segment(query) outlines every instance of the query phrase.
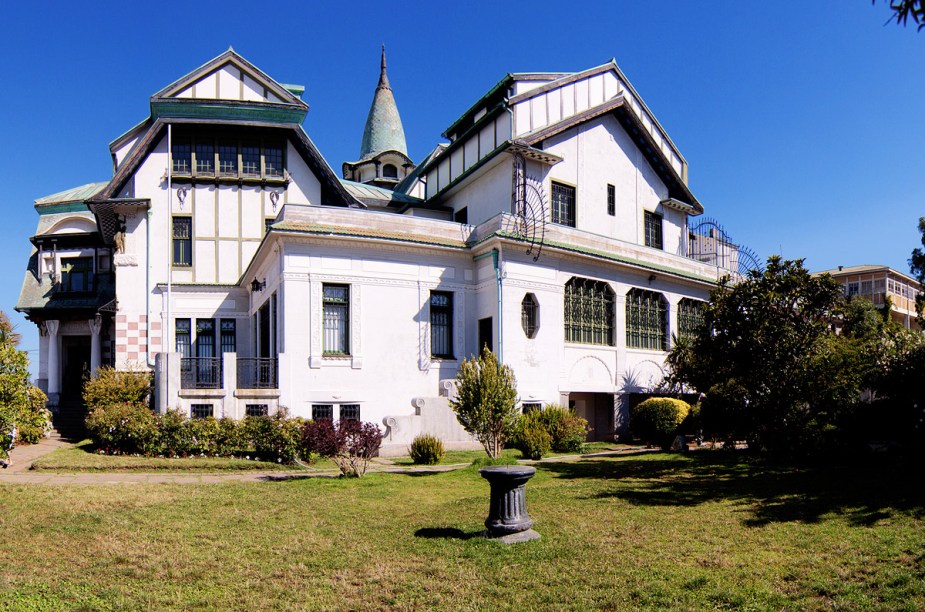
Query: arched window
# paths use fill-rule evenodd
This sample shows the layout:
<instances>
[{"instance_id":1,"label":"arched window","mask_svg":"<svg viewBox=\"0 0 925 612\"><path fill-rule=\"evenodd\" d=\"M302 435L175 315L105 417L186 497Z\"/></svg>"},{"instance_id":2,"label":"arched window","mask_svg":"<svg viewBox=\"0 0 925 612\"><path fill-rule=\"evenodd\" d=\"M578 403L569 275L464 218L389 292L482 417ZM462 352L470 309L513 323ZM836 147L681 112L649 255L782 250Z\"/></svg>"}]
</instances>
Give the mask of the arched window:
<instances>
[{"instance_id":1,"label":"arched window","mask_svg":"<svg viewBox=\"0 0 925 612\"><path fill-rule=\"evenodd\" d=\"M614 293L607 283L579 277L573 277L566 283L564 304L565 342L571 342L604 345L614 345Z\"/></svg>"},{"instance_id":2,"label":"arched window","mask_svg":"<svg viewBox=\"0 0 925 612\"><path fill-rule=\"evenodd\" d=\"M539 305L534 293L527 293L523 299L521 305L522 323L522 327L527 338L534 339L538 330L539 318Z\"/></svg>"},{"instance_id":3,"label":"arched window","mask_svg":"<svg viewBox=\"0 0 925 612\"><path fill-rule=\"evenodd\" d=\"M382 169L383 177L388 178L398 178L398 171L396 166L392 164L385 164Z\"/></svg>"},{"instance_id":4,"label":"arched window","mask_svg":"<svg viewBox=\"0 0 925 612\"><path fill-rule=\"evenodd\" d=\"M703 310L706 302L689 298L685 298L679 301L677 313L678 335L682 338L688 338L692 337L703 322Z\"/></svg>"},{"instance_id":5,"label":"arched window","mask_svg":"<svg viewBox=\"0 0 925 612\"><path fill-rule=\"evenodd\" d=\"M626 330L627 348L667 351L667 311L665 299L660 293L634 288L627 293L626 300Z\"/></svg>"}]
</instances>

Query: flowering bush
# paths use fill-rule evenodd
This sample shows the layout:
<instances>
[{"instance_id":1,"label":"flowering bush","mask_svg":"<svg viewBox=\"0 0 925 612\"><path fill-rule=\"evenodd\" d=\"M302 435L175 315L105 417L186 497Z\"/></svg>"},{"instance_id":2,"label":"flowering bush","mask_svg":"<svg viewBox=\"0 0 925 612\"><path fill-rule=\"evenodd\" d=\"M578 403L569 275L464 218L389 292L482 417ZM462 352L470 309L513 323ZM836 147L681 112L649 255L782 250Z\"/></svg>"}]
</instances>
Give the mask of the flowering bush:
<instances>
[{"instance_id":1,"label":"flowering bush","mask_svg":"<svg viewBox=\"0 0 925 612\"><path fill-rule=\"evenodd\" d=\"M292 419L287 418L285 409L280 409L275 415L247 417L243 426L246 432L246 437L252 444L255 454L262 459L284 463L292 463L299 457L303 420L296 418Z\"/></svg>"},{"instance_id":2,"label":"flowering bush","mask_svg":"<svg viewBox=\"0 0 925 612\"><path fill-rule=\"evenodd\" d=\"M85 423L92 440L98 449L114 454L133 454L137 453L148 454L156 451L159 444L158 420L146 405L135 403L122 402L104 407L97 407L90 411Z\"/></svg>"},{"instance_id":3,"label":"flowering bush","mask_svg":"<svg viewBox=\"0 0 925 612\"><path fill-rule=\"evenodd\" d=\"M28 389L28 402L21 406L16 417L16 422L18 430L18 441L29 444L37 444L51 429L51 414L46 407L47 396L38 388L33 386Z\"/></svg>"},{"instance_id":4,"label":"flowering bush","mask_svg":"<svg viewBox=\"0 0 925 612\"><path fill-rule=\"evenodd\" d=\"M349 420L342 420L335 423L329 420L319 420L306 423L302 432L302 450L303 456L315 454L325 457L331 457L337 465L342 475L361 477L366 473L370 459L377 455L381 444L382 434L377 425L372 423Z\"/></svg>"}]
</instances>

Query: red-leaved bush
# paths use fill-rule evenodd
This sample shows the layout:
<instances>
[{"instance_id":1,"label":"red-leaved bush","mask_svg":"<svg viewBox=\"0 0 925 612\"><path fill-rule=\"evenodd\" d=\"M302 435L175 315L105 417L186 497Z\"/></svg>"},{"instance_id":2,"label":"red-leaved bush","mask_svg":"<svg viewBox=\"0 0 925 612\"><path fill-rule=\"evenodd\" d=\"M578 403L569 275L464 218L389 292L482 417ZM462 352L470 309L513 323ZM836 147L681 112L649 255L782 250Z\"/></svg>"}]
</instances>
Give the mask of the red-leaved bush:
<instances>
[{"instance_id":1,"label":"red-leaved bush","mask_svg":"<svg viewBox=\"0 0 925 612\"><path fill-rule=\"evenodd\" d=\"M350 420L342 420L335 423L330 420L309 421L303 429L303 441L302 456L318 455L332 458L344 476L362 477L366 472L370 459L378 454L382 438L382 434L378 427L373 423Z\"/></svg>"}]
</instances>

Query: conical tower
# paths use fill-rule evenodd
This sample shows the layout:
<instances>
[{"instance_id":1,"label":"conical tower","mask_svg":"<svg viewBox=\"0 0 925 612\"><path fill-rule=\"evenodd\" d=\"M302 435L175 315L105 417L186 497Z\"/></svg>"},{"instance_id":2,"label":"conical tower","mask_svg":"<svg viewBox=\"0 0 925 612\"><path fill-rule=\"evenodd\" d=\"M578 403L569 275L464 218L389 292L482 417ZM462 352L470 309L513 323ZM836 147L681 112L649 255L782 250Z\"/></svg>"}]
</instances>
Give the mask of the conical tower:
<instances>
[{"instance_id":1,"label":"conical tower","mask_svg":"<svg viewBox=\"0 0 925 612\"><path fill-rule=\"evenodd\" d=\"M378 186L392 188L414 169L414 165L408 156L404 131L387 73L387 65L385 49L383 44L379 79L365 125L360 150L360 159L355 162L344 162L343 173L345 179Z\"/></svg>"}]
</instances>

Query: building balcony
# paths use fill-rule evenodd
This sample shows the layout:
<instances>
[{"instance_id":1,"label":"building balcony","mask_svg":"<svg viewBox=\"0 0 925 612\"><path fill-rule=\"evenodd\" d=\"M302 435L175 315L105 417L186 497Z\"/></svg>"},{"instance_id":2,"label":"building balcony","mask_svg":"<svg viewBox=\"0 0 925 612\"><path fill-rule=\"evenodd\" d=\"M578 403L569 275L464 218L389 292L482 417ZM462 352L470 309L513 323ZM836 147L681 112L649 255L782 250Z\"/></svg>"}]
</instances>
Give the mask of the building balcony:
<instances>
[{"instance_id":1,"label":"building balcony","mask_svg":"<svg viewBox=\"0 0 925 612\"><path fill-rule=\"evenodd\" d=\"M278 389L278 358L237 358L237 389Z\"/></svg>"}]
</instances>

